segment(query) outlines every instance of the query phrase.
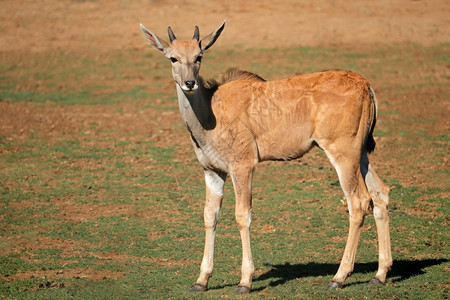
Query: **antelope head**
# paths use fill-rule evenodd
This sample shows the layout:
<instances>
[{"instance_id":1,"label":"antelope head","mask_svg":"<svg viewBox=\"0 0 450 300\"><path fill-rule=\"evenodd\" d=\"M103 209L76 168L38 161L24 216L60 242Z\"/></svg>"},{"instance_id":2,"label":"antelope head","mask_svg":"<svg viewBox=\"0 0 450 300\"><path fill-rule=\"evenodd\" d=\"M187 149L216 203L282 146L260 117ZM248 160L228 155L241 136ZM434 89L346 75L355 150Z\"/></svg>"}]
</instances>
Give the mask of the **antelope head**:
<instances>
[{"instance_id":1,"label":"antelope head","mask_svg":"<svg viewBox=\"0 0 450 300\"><path fill-rule=\"evenodd\" d=\"M155 34L140 24L141 29L153 48L165 55L170 61L172 65L172 71L173 77L177 85L186 93L192 93L197 90L199 81L198 78L202 57L205 51L213 45L221 33L225 25L225 20L219 28L212 33L200 40L199 32L199 28L195 26L194 34L192 40L186 41L178 41L170 26L168 27L169 43L160 38Z\"/></svg>"}]
</instances>

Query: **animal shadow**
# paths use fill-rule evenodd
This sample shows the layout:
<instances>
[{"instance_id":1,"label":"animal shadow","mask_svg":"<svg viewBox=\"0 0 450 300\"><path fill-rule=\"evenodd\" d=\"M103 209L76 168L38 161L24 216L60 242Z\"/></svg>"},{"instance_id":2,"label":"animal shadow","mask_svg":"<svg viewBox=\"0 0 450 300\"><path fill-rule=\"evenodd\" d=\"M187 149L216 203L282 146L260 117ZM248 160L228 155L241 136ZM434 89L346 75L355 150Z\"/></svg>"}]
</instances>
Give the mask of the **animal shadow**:
<instances>
[{"instance_id":1,"label":"animal shadow","mask_svg":"<svg viewBox=\"0 0 450 300\"><path fill-rule=\"evenodd\" d=\"M267 286L260 287L256 290L262 290L269 286L274 287L299 278L310 277L314 277L334 275L340 265L336 263L319 263L312 262L305 264L292 264L288 263L273 265L271 269L265 273L255 278L253 282L270 280ZM392 282L400 282L409 279L409 278L422 275L426 273L426 268L429 267L439 265L448 261L448 259L424 259L422 260L398 260L394 261L392 269L388 274L388 280ZM354 273L376 273L378 266L378 262L371 262L367 263L355 263ZM353 282L355 283L348 284L345 286L364 283L366 282Z\"/></svg>"}]
</instances>

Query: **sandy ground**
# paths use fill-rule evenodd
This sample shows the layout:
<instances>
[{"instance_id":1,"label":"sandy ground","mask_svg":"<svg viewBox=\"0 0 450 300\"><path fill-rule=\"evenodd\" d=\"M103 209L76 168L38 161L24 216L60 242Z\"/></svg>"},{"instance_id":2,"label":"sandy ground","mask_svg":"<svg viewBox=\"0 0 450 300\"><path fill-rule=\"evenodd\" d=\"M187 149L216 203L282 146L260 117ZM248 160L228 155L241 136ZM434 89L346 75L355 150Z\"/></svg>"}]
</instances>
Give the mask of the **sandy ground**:
<instances>
[{"instance_id":1,"label":"sandy ground","mask_svg":"<svg viewBox=\"0 0 450 300\"><path fill-rule=\"evenodd\" d=\"M0 51L26 51L37 52L57 50L75 51L82 49L100 51L112 49L134 47L145 48L138 24L142 23L165 39L168 25L172 26L180 39L192 36L194 25L199 25L202 37L211 32L219 26L223 20L227 20L226 29L218 42L224 45L247 47L328 46L365 47L383 43L416 43L426 45L450 42L450 1L440 0L416 1L410 0L372 1L366 0L350 2L342 0L290 1L286 0L272 1L212 1L194 0L186 1L164 0L125 0L117 1L95 0L66 0L62 1L50 0L6 0L0 2Z\"/></svg>"}]
</instances>

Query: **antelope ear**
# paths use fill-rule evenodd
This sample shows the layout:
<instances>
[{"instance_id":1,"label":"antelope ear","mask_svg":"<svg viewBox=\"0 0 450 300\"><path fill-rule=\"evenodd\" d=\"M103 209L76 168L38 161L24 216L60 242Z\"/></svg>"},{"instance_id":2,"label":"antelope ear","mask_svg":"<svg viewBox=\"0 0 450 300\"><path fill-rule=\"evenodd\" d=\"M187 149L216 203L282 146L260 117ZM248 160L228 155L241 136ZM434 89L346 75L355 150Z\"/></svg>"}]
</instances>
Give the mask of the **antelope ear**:
<instances>
[{"instance_id":1,"label":"antelope ear","mask_svg":"<svg viewBox=\"0 0 450 300\"><path fill-rule=\"evenodd\" d=\"M217 29L212 33L205 37L200 41L200 46L202 50L202 51L206 51L209 48L215 43L217 39L220 35L225 26L226 20L223 21L223 22L218 29ZM203 47L202 44L205 44Z\"/></svg>"},{"instance_id":2,"label":"antelope ear","mask_svg":"<svg viewBox=\"0 0 450 300\"><path fill-rule=\"evenodd\" d=\"M140 23L140 27L144 34L147 39L150 43L153 48L162 53L165 54L167 53L167 49L170 47L168 43L149 30L144 26Z\"/></svg>"}]
</instances>

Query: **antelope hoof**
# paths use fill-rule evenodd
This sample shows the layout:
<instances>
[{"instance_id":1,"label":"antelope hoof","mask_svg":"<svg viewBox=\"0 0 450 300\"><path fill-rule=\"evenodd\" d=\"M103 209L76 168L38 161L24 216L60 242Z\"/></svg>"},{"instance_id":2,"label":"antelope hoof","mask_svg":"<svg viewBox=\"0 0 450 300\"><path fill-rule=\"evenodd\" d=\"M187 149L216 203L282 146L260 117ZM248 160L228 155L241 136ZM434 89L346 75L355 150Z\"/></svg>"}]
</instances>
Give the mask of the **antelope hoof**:
<instances>
[{"instance_id":1,"label":"antelope hoof","mask_svg":"<svg viewBox=\"0 0 450 300\"><path fill-rule=\"evenodd\" d=\"M207 290L207 287L199 284L194 284L190 290L190 292L202 292Z\"/></svg>"},{"instance_id":2,"label":"antelope hoof","mask_svg":"<svg viewBox=\"0 0 450 300\"><path fill-rule=\"evenodd\" d=\"M372 278L369 282L370 285L383 285L384 283L377 278Z\"/></svg>"},{"instance_id":3,"label":"antelope hoof","mask_svg":"<svg viewBox=\"0 0 450 300\"><path fill-rule=\"evenodd\" d=\"M332 281L331 282L327 284L326 289L329 290L341 289L343 286L343 284L341 283L336 282Z\"/></svg>"},{"instance_id":4,"label":"antelope hoof","mask_svg":"<svg viewBox=\"0 0 450 300\"><path fill-rule=\"evenodd\" d=\"M250 293L250 288L243 286L239 286L236 291L235 294L246 294Z\"/></svg>"}]
</instances>

